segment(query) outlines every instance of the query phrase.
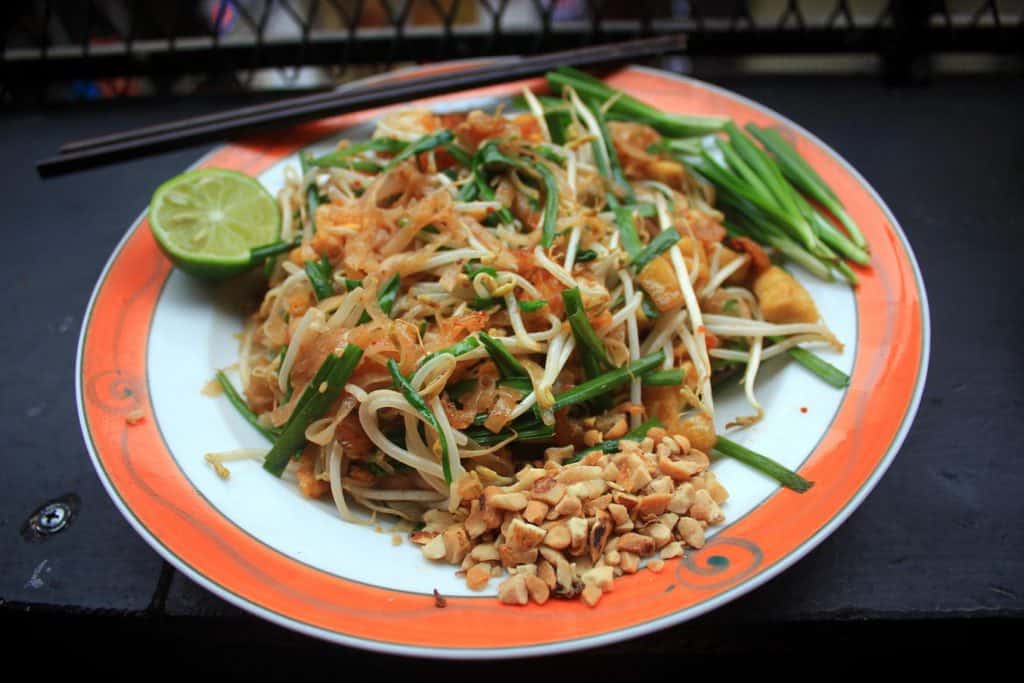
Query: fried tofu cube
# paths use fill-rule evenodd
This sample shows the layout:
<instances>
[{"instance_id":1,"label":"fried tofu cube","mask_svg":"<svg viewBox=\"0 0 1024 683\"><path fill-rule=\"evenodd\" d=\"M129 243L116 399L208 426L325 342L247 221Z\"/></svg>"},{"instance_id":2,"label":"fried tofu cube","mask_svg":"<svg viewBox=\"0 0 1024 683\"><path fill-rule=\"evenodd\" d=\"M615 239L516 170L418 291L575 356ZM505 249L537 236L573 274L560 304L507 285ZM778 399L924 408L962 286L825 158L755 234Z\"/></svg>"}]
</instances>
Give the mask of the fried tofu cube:
<instances>
[{"instance_id":1,"label":"fried tofu cube","mask_svg":"<svg viewBox=\"0 0 1024 683\"><path fill-rule=\"evenodd\" d=\"M818 321L819 315L815 305L806 289L790 275L777 266L772 266L758 275L753 284L753 289L760 305L765 319L774 323L813 323Z\"/></svg>"}]
</instances>

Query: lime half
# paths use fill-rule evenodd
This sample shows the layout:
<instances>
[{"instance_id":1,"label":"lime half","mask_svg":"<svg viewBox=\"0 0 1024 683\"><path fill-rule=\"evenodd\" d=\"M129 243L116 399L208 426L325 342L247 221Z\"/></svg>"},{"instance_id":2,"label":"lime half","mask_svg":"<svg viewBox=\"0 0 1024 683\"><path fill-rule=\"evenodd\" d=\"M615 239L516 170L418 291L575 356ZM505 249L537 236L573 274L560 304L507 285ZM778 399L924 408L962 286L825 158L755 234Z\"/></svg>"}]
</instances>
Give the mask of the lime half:
<instances>
[{"instance_id":1,"label":"lime half","mask_svg":"<svg viewBox=\"0 0 1024 683\"><path fill-rule=\"evenodd\" d=\"M253 264L251 249L277 241L280 230L280 212L276 200L256 179L238 172L213 168L204 168L180 174L162 184L153 195L148 212L149 223L153 234L162 249L176 266L189 273L208 279L222 279L242 273Z\"/></svg>"}]
</instances>

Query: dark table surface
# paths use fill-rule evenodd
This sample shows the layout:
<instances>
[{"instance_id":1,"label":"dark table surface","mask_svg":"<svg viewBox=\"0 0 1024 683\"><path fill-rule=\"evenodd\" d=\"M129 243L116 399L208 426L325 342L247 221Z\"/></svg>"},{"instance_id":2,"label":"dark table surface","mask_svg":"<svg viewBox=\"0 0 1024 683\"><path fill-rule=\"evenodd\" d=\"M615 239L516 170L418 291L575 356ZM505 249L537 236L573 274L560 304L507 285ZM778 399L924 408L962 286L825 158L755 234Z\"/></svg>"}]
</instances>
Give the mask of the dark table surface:
<instances>
[{"instance_id":1,"label":"dark table surface","mask_svg":"<svg viewBox=\"0 0 1024 683\"><path fill-rule=\"evenodd\" d=\"M965 631L999 636L1024 618L1024 354L1020 348L1024 318L1018 309L1024 226L1024 81L1011 79L947 79L910 87L890 87L873 78L718 78L717 83L763 103L810 129L852 163L880 193L902 225L918 257L928 291L933 329L928 381L919 413L901 451L881 483L846 523L809 555L773 581L704 618L604 650L601 655L783 652L812 643L827 649L860 638L894 649L908 627L938 647L956 644ZM0 486L0 624L12 625L37 650L70 627L97 640L115 636L138 647L184 642L216 658L259 671L281 665L278 654L315 652L339 661L364 655L282 631L231 606L175 572L130 528L110 501L87 457L76 414L72 371L82 317L93 285L112 250L160 182L189 165L204 149L191 149L43 182L35 174L32 162L55 151L60 142L241 104L237 98L194 98L0 111L5 249L0 252L0 270L10 283L0 291L5 318L0 346L7 357L0 392L6 471ZM40 505L69 494L81 501L70 527L45 541L26 540L22 524ZM237 663L227 652L243 644L262 654ZM408 661L365 655L387 667L409 667Z\"/></svg>"}]
</instances>

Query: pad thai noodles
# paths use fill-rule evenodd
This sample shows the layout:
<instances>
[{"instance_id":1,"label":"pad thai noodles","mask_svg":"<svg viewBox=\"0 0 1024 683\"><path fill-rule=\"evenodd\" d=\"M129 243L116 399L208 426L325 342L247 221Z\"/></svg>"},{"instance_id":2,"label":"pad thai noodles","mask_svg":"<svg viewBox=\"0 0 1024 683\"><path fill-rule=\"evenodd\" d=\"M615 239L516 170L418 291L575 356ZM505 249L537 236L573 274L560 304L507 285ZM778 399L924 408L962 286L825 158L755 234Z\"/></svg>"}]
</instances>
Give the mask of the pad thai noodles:
<instances>
[{"instance_id":1,"label":"pad thai noodles","mask_svg":"<svg viewBox=\"0 0 1024 683\"><path fill-rule=\"evenodd\" d=\"M288 169L279 196L287 251L267 262L268 290L244 331L239 364L242 409L274 444L269 454L258 452L267 470L292 477L305 496L333 501L344 521L366 523L354 508L407 520L426 557L458 565L472 588L501 573L512 572L498 590L502 601L516 604L579 595L593 605L615 576L637 570L638 559L649 558L649 567L703 545L705 527L721 522L726 490L707 467L715 443L716 387L738 379L749 408L742 414L723 416L730 426L748 426L766 417L755 390L760 363L808 345L840 347L805 288L777 262L782 249L729 225L716 205L716 186L680 158L655 126L614 115L615 99L587 99L570 86L555 98L523 93L524 113L479 110L439 114L416 108L384 115L370 140L342 142L331 152ZM220 473L229 459L252 456L246 452L209 456Z\"/></svg>"}]
</instances>

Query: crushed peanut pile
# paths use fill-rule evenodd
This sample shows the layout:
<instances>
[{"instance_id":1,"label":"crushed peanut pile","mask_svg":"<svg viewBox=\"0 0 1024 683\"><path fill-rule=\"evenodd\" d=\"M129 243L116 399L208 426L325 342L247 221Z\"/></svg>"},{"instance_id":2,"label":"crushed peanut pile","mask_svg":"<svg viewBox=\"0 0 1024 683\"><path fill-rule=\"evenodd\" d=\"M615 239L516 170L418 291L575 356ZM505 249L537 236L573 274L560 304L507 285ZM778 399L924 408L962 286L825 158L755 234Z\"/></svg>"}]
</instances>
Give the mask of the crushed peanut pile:
<instances>
[{"instance_id":1,"label":"crushed peanut pile","mask_svg":"<svg viewBox=\"0 0 1024 683\"><path fill-rule=\"evenodd\" d=\"M705 528L725 521L720 506L729 495L709 468L709 458L680 435L669 436L663 428L653 428L642 441L620 440L617 452L590 451L575 463L561 465L557 460L563 449L548 449L549 458L542 467L526 466L517 473L515 484L484 487L475 471L465 476L456 484L462 501L454 513L434 509L425 514L425 527L411 536L426 558L459 566L471 590L483 590L492 578L508 575L498 588L498 598L507 605L544 604L551 596L566 599L580 597L589 607L597 604L603 593L611 590L615 577L636 573L646 557L648 570L660 571L666 560L683 556L685 546L699 550L705 544Z\"/></svg>"}]
</instances>

